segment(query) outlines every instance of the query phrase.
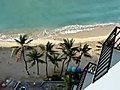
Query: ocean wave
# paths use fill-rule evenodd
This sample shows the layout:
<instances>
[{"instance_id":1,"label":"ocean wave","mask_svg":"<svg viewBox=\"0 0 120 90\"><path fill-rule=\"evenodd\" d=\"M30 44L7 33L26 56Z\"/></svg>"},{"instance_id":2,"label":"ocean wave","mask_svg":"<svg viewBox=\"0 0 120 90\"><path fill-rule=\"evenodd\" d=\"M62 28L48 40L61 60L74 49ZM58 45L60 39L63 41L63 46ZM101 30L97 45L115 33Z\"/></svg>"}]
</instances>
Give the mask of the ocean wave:
<instances>
[{"instance_id":1,"label":"ocean wave","mask_svg":"<svg viewBox=\"0 0 120 90\"><path fill-rule=\"evenodd\" d=\"M30 38L34 39L43 38L48 38L54 36L56 36L60 34L68 34L82 32L87 31L94 30L95 27L99 27L113 25L120 25L120 23L103 23L101 24L86 25L70 25L55 29L50 30L48 29L40 30L42 29L37 29L36 33L34 28L33 32L31 29L32 33L29 33L29 31L24 33L25 32L17 33L13 32L15 33L0 33L0 41L14 41L14 39L19 37L19 35L27 34L29 37Z\"/></svg>"},{"instance_id":2,"label":"ocean wave","mask_svg":"<svg viewBox=\"0 0 120 90\"><path fill-rule=\"evenodd\" d=\"M84 31L88 31L92 30L96 27L103 26L116 25L120 23L103 23L101 24L86 25L73 25L65 26L61 28L54 30L57 31L61 34L67 34L80 32Z\"/></svg>"}]
</instances>

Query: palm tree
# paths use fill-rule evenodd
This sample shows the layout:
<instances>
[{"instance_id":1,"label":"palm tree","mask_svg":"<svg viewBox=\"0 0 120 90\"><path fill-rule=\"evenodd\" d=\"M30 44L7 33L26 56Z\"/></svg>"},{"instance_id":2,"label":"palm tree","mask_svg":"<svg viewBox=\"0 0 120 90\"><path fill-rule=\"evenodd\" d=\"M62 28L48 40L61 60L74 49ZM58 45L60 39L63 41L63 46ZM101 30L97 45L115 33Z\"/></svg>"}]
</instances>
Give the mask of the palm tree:
<instances>
[{"instance_id":1,"label":"palm tree","mask_svg":"<svg viewBox=\"0 0 120 90\"><path fill-rule=\"evenodd\" d=\"M76 71L79 66L81 61L82 56L92 58L92 57L89 52L92 48L91 49L87 43L82 47L81 43L79 46L77 52L78 50L79 56L75 59L73 60L76 60L77 65L78 64L76 68Z\"/></svg>"},{"instance_id":2,"label":"palm tree","mask_svg":"<svg viewBox=\"0 0 120 90\"><path fill-rule=\"evenodd\" d=\"M33 40L31 39L32 40L28 40L27 35L20 35L19 39L13 39L21 46L16 46L12 47L13 49L12 54L11 55L15 54L17 59L17 62L21 60L22 58L25 64L25 69L28 75L30 75L29 70L28 72L28 67L27 62L25 58L25 48L28 46L25 46Z\"/></svg>"},{"instance_id":3,"label":"palm tree","mask_svg":"<svg viewBox=\"0 0 120 90\"><path fill-rule=\"evenodd\" d=\"M52 55L48 55L49 60L54 66L54 74L56 71L55 72L57 66L58 69L59 67L58 62L62 60L62 57L57 53L56 53Z\"/></svg>"},{"instance_id":4,"label":"palm tree","mask_svg":"<svg viewBox=\"0 0 120 90\"><path fill-rule=\"evenodd\" d=\"M103 45L105 41L103 40L101 41L99 41L97 46L96 44L96 48L97 47L96 51L100 51L102 49L102 45ZM120 43L116 44L115 48L119 50L120 50ZM110 42L108 42L110 46L112 42L109 41ZM100 53L96 53L99 55L100 55ZM111 41L112 41L112 40L111 39ZM116 43L116 42L115 41L115 43Z\"/></svg>"},{"instance_id":5,"label":"palm tree","mask_svg":"<svg viewBox=\"0 0 120 90\"><path fill-rule=\"evenodd\" d=\"M60 79L62 77L64 66L65 62L67 58L68 57L63 57L62 61L63 59L62 64L62 66L60 74ZM63 55L64 55L64 54L63 53Z\"/></svg>"},{"instance_id":6,"label":"palm tree","mask_svg":"<svg viewBox=\"0 0 120 90\"><path fill-rule=\"evenodd\" d=\"M67 67L68 67L71 60L76 54L77 52L76 53L77 47L73 47L74 41L73 39L69 40L70 39L63 39L64 42L62 43L60 43L61 48L58 49L61 49L66 59L68 59L67 63ZM64 63L66 61L63 61L63 65Z\"/></svg>"},{"instance_id":7,"label":"palm tree","mask_svg":"<svg viewBox=\"0 0 120 90\"><path fill-rule=\"evenodd\" d=\"M98 45L96 45L97 49L94 50L96 51L101 51L103 43L105 42L103 39L102 41L98 41ZM97 52L96 54L100 55L101 54Z\"/></svg>"},{"instance_id":8,"label":"palm tree","mask_svg":"<svg viewBox=\"0 0 120 90\"><path fill-rule=\"evenodd\" d=\"M77 47L73 47L74 41L73 39L69 40L70 39L63 39L64 42L62 43L60 43L60 48L58 49L61 49L63 53L62 57L63 57L62 61L63 59L62 64L62 66L60 74L60 78L62 75L63 71L65 63L65 61L67 65L65 66L68 68L70 62L76 54L77 53L76 49L77 51ZM66 61L67 59L67 63ZM66 68L66 70L67 70L67 69Z\"/></svg>"},{"instance_id":9,"label":"palm tree","mask_svg":"<svg viewBox=\"0 0 120 90\"><path fill-rule=\"evenodd\" d=\"M46 63L44 61L40 59L43 55L43 53L37 53L39 52L35 49L34 49L28 54L26 55L29 57L28 62L32 62L30 68L36 64L37 68L37 75L39 75L39 63Z\"/></svg>"},{"instance_id":10,"label":"palm tree","mask_svg":"<svg viewBox=\"0 0 120 90\"><path fill-rule=\"evenodd\" d=\"M46 76L48 79L48 55L51 55L56 52L53 50L54 44L49 42L49 40L46 45L41 45L43 44L39 45L39 46L41 50L42 50L45 55L46 68Z\"/></svg>"}]
</instances>

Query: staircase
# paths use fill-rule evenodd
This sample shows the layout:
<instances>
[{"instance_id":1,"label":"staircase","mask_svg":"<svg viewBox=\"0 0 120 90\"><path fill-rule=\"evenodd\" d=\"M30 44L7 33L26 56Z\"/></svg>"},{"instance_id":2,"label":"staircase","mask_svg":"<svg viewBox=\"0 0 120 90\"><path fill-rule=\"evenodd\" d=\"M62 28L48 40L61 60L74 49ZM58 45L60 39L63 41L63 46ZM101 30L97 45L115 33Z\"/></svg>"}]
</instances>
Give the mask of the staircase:
<instances>
[{"instance_id":1,"label":"staircase","mask_svg":"<svg viewBox=\"0 0 120 90\"><path fill-rule=\"evenodd\" d=\"M119 72L120 68L120 60L118 63L114 65L111 69L109 69L108 73L107 73L102 77L94 83L91 84L86 88L83 90L120 90L120 78L119 80L120 76L120 70Z\"/></svg>"},{"instance_id":2,"label":"staircase","mask_svg":"<svg viewBox=\"0 0 120 90\"><path fill-rule=\"evenodd\" d=\"M115 49L114 48L116 42L118 42L118 41L120 38L120 37L116 37L119 35L120 31L120 27L115 27L114 29L104 43L102 47L102 48L99 60L97 65L94 69L94 72L90 73L88 68L90 67L86 68L88 69L84 69L83 74L81 80L80 80L78 85L76 87L78 88L72 90L85 90L83 89L88 90L99 90L97 89L85 89L86 87L90 87L88 86L93 83L94 84L99 81L100 78L100 81L103 77L107 76L108 73L107 73L110 68L115 65L120 61L120 51L119 51ZM116 89L99 89L102 90L118 90ZM86 66L87 67L89 64Z\"/></svg>"}]
</instances>

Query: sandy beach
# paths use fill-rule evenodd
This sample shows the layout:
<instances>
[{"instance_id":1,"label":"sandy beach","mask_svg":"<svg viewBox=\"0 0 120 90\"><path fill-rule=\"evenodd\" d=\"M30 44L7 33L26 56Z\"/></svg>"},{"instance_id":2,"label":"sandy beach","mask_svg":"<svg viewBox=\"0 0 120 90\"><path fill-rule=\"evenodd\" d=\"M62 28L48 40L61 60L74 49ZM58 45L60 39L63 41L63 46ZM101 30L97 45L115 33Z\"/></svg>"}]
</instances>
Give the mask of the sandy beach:
<instances>
[{"instance_id":1,"label":"sandy beach","mask_svg":"<svg viewBox=\"0 0 120 90\"><path fill-rule=\"evenodd\" d=\"M71 39L72 38L74 39L76 44L79 43L88 43L92 48L91 53L93 57L92 59L84 58L82 58L82 61L80 66L81 68L85 67L86 64L90 61L94 63L97 63L98 59L99 56L95 54L95 46L96 46L98 41L105 40L110 33L115 27L115 25L108 25L106 26L98 26L94 27L94 29L93 30L80 32L67 34L60 34L56 36L52 36L48 38L44 38L44 39L42 38L33 40L33 41L28 45L33 46L41 44L45 44L49 41L55 43L56 45L61 42L62 42L62 39L65 38ZM30 72L31 72L33 76L29 77L27 77L26 73L24 69L24 64L25 63L21 62L16 63L16 61L15 57L10 57L11 51L12 49L10 47L18 45L15 43L17 42L9 41L0 41L0 80L2 80L7 77L11 77L16 79L18 80L22 80L27 79L25 78L31 78L32 81L32 78L35 74L36 70L36 67L31 68ZM41 71L40 76L41 78L45 76L45 65L40 64L40 73ZM49 64L49 70L50 72L53 68L54 67L50 67L51 65ZM75 63L73 62L71 62L70 66L75 66Z\"/></svg>"}]
</instances>

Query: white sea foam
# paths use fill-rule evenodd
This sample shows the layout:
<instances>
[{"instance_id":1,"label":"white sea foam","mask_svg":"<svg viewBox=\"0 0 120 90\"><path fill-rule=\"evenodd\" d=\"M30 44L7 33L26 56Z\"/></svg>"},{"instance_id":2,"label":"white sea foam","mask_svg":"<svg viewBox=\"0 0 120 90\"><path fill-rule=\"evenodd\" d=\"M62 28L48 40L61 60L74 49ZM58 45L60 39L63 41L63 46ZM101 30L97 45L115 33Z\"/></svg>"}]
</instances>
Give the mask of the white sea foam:
<instances>
[{"instance_id":1,"label":"white sea foam","mask_svg":"<svg viewBox=\"0 0 120 90\"><path fill-rule=\"evenodd\" d=\"M54 30L57 31L59 31L60 34L64 34L75 33L83 31L88 31L92 30L96 27L101 26L114 25L118 24L116 23L104 23L102 24L87 25L71 25L63 27L59 29Z\"/></svg>"},{"instance_id":2,"label":"white sea foam","mask_svg":"<svg viewBox=\"0 0 120 90\"><path fill-rule=\"evenodd\" d=\"M36 34L34 31L34 29L32 33L33 34L25 33L21 32L23 33L15 33L11 34L13 33L7 34L9 33L5 34L7 33L0 33L0 41L14 41L14 39L19 37L19 35L28 34L29 38L37 39L40 38L47 38L52 36L56 36L60 34L65 34L76 33L86 31L94 30L95 27L99 27L113 25L120 25L119 23L104 23L102 24L87 25L72 25L66 26L59 28L51 30L46 29L44 30L40 30L36 29L38 30Z\"/></svg>"}]
</instances>

